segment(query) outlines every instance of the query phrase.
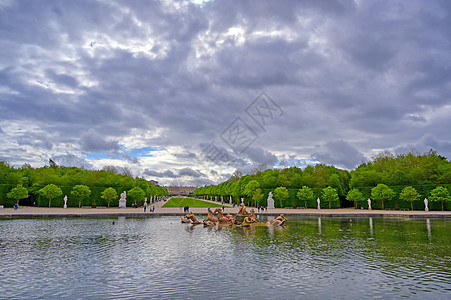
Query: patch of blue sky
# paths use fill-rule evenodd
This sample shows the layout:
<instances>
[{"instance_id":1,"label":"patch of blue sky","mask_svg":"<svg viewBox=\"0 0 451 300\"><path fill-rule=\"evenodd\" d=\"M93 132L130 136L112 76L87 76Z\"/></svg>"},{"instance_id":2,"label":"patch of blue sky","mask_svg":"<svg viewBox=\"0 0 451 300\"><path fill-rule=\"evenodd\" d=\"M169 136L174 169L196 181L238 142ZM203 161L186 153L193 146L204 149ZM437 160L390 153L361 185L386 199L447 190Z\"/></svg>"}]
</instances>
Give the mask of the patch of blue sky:
<instances>
[{"instance_id":1,"label":"patch of blue sky","mask_svg":"<svg viewBox=\"0 0 451 300\"><path fill-rule=\"evenodd\" d=\"M116 159L121 158L125 155L129 156L133 158L152 157L152 152L157 151L161 151L161 149L156 147L144 147L140 148L132 149L128 151L126 150L125 146L121 145L120 147L121 151L120 152L102 153L90 153L85 156L85 158L91 160L112 159Z\"/></svg>"},{"instance_id":2,"label":"patch of blue sky","mask_svg":"<svg viewBox=\"0 0 451 300\"><path fill-rule=\"evenodd\" d=\"M287 167L294 166L302 168L304 168L309 165L315 166L318 162L316 160L308 159L294 159L289 158L291 159L283 159L275 163L274 167Z\"/></svg>"},{"instance_id":3,"label":"patch of blue sky","mask_svg":"<svg viewBox=\"0 0 451 300\"><path fill-rule=\"evenodd\" d=\"M104 153L90 153L85 156L86 159L93 160L98 160L111 158L112 157Z\"/></svg>"},{"instance_id":4,"label":"patch of blue sky","mask_svg":"<svg viewBox=\"0 0 451 300\"><path fill-rule=\"evenodd\" d=\"M143 147L141 148L133 149L129 151L125 151L124 154L127 154L131 156L132 157L153 157L152 152L156 151L160 151L162 150L156 147Z\"/></svg>"}]
</instances>

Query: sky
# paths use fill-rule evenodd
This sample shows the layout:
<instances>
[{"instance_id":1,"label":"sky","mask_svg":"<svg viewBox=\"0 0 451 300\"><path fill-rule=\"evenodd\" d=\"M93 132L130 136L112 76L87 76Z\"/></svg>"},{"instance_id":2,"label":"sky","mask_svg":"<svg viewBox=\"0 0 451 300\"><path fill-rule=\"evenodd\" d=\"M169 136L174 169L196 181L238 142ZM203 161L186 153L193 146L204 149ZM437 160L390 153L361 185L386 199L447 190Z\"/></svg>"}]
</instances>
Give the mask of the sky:
<instances>
[{"instance_id":1,"label":"sky","mask_svg":"<svg viewBox=\"0 0 451 300\"><path fill-rule=\"evenodd\" d=\"M199 186L224 182L236 170L247 173L262 164L271 169L322 163L350 170L386 150L402 154L415 149L422 154L432 148L449 159L451 155L451 0L298 0L294 1L238 0L183 1L47 0L0 0L0 159L18 167L27 164L36 167L48 166L50 158L61 166L73 166L96 170L115 165L119 172L129 168L133 175L157 181L162 185L186 185Z\"/></svg>"}]
</instances>

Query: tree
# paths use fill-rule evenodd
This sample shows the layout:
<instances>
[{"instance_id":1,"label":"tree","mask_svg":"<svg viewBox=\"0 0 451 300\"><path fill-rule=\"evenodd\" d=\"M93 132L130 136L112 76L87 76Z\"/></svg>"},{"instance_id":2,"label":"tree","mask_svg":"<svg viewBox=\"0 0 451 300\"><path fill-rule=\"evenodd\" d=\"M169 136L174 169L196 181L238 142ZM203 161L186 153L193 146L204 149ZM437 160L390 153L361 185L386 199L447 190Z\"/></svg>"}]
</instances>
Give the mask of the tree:
<instances>
[{"instance_id":1,"label":"tree","mask_svg":"<svg viewBox=\"0 0 451 300\"><path fill-rule=\"evenodd\" d=\"M51 200L62 195L62 189L57 186L53 184L48 184L43 188L39 190L39 193L43 196L49 199L49 208L51 205Z\"/></svg>"},{"instance_id":2,"label":"tree","mask_svg":"<svg viewBox=\"0 0 451 300\"><path fill-rule=\"evenodd\" d=\"M331 187L336 189L339 195L340 196L344 196L344 189L343 184L341 180L339 175L335 174L331 174L328 180L328 185Z\"/></svg>"},{"instance_id":3,"label":"tree","mask_svg":"<svg viewBox=\"0 0 451 300\"><path fill-rule=\"evenodd\" d=\"M348 201L353 201L354 203L354 208L357 208L359 202L364 200L364 196L363 195L358 189L354 188L350 190L347 195L346 198Z\"/></svg>"},{"instance_id":4,"label":"tree","mask_svg":"<svg viewBox=\"0 0 451 300\"><path fill-rule=\"evenodd\" d=\"M242 172L238 171L240 170L235 170L235 171L230 178L229 181L235 182L239 180L242 176L243 175Z\"/></svg>"},{"instance_id":5,"label":"tree","mask_svg":"<svg viewBox=\"0 0 451 300\"><path fill-rule=\"evenodd\" d=\"M145 192L139 187L134 187L134 188L128 191L127 194L129 196L136 202L134 203L141 204L144 200L145 196Z\"/></svg>"},{"instance_id":6,"label":"tree","mask_svg":"<svg viewBox=\"0 0 451 300\"><path fill-rule=\"evenodd\" d=\"M118 196L116 190L114 188L110 187L108 188L106 188L101 194L101 198L105 199L107 201L108 207L110 206L110 202L111 200L115 200L117 197Z\"/></svg>"},{"instance_id":7,"label":"tree","mask_svg":"<svg viewBox=\"0 0 451 300\"><path fill-rule=\"evenodd\" d=\"M246 185L243 192L244 195L250 198L252 198L254 191L260 187L260 186L259 182L255 180L250 180Z\"/></svg>"},{"instance_id":8,"label":"tree","mask_svg":"<svg viewBox=\"0 0 451 300\"><path fill-rule=\"evenodd\" d=\"M261 190L262 189L258 188L257 189L253 191L252 198L254 200L255 206L258 206L258 204L263 197L263 193L262 195Z\"/></svg>"},{"instance_id":9,"label":"tree","mask_svg":"<svg viewBox=\"0 0 451 300\"><path fill-rule=\"evenodd\" d=\"M378 184L376 187L372 188L371 193L372 200L381 201L382 205L382 210L384 210L384 201L387 200L392 200L395 195L394 191L386 185L384 184Z\"/></svg>"},{"instance_id":10,"label":"tree","mask_svg":"<svg viewBox=\"0 0 451 300\"><path fill-rule=\"evenodd\" d=\"M400 194L400 196L399 198L404 201L410 201L411 203L411 210L413 210L413 201L415 201L419 200L420 196L420 195L416 190L416 189L410 186L406 187L405 187Z\"/></svg>"},{"instance_id":11,"label":"tree","mask_svg":"<svg viewBox=\"0 0 451 300\"><path fill-rule=\"evenodd\" d=\"M444 202L446 202L450 200L450 194L448 190L444 187L442 186L440 186L431 191L429 199L431 201L436 202L441 201L442 211L444 211Z\"/></svg>"},{"instance_id":12,"label":"tree","mask_svg":"<svg viewBox=\"0 0 451 300\"><path fill-rule=\"evenodd\" d=\"M19 205L19 200L22 199L28 198L28 190L20 184L17 185L17 186L10 191L7 195L7 197L13 199L17 201L17 205Z\"/></svg>"},{"instance_id":13,"label":"tree","mask_svg":"<svg viewBox=\"0 0 451 300\"><path fill-rule=\"evenodd\" d=\"M103 169L104 170L111 174L118 174L118 171L116 167L112 165L106 165L108 166L104 166Z\"/></svg>"},{"instance_id":14,"label":"tree","mask_svg":"<svg viewBox=\"0 0 451 300\"><path fill-rule=\"evenodd\" d=\"M327 202L329 202L329 210L331 207L331 203L339 200L337 190L329 186L329 187L324 188L322 191L322 199Z\"/></svg>"},{"instance_id":15,"label":"tree","mask_svg":"<svg viewBox=\"0 0 451 300\"><path fill-rule=\"evenodd\" d=\"M305 202L305 208L307 208L307 202L310 201L314 200L314 194L311 188L307 187L308 186L304 186L298 191L297 196L300 200Z\"/></svg>"},{"instance_id":16,"label":"tree","mask_svg":"<svg viewBox=\"0 0 451 300\"><path fill-rule=\"evenodd\" d=\"M71 193L75 198L79 199L79 209L81 206L82 199L83 200L87 198L91 195L91 191L89 187L85 185L75 185L72 190Z\"/></svg>"},{"instance_id":17,"label":"tree","mask_svg":"<svg viewBox=\"0 0 451 300\"><path fill-rule=\"evenodd\" d=\"M275 189L274 193L274 197L280 201L280 207L283 208L283 202L289 195L289 191L284 187L279 187Z\"/></svg>"}]
</instances>

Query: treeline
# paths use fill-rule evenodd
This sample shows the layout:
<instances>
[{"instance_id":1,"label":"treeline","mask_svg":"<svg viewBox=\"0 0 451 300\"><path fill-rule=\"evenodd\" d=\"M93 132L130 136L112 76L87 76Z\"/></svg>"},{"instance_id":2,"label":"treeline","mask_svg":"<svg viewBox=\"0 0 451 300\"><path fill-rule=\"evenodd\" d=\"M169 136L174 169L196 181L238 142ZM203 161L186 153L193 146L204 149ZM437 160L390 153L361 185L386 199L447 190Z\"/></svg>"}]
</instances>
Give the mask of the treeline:
<instances>
[{"instance_id":1,"label":"treeline","mask_svg":"<svg viewBox=\"0 0 451 300\"><path fill-rule=\"evenodd\" d=\"M64 204L64 195L68 196L67 206L118 206L119 196L123 191L127 191L127 207L134 203L142 204L145 198L152 199L158 196L163 196L168 194L166 189L151 183L141 178L134 178L130 176L119 174L115 168L111 166L106 167L102 170L91 171L73 167L58 166L50 160L50 166L34 168L26 164L19 168L14 168L6 162L0 160L0 205L11 207L20 201L21 205L51 206L60 207ZM112 188L115 192L111 194Z\"/></svg>"},{"instance_id":2,"label":"treeline","mask_svg":"<svg viewBox=\"0 0 451 300\"><path fill-rule=\"evenodd\" d=\"M369 162L362 164L350 172L322 164L308 166L304 169L293 167L280 170L269 169L265 170L261 167L248 175L244 175L236 171L229 180L217 185L205 186L195 190L194 195L206 198L229 201L230 197L234 203L239 203L242 197L247 205L266 206L269 192L274 192L275 207L317 207L317 198L321 199L320 207L344 207L353 206L357 208L368 208L367 198L372 198L372 209L424 209L423 198L432 196L430 209L440 209L440 202L447 209L451 180L451 163L445 158L432 150L422 155L413 151L407 154L393 154L389 152L382 153ZM443 197L436 198L431 192L438 187L443 187L446 191ZM402 193L405 187L412 187L418 195L409 190L411 194ZM382 186L389 188L382 194L378 193Z\"/></svg>"}]
</instances>

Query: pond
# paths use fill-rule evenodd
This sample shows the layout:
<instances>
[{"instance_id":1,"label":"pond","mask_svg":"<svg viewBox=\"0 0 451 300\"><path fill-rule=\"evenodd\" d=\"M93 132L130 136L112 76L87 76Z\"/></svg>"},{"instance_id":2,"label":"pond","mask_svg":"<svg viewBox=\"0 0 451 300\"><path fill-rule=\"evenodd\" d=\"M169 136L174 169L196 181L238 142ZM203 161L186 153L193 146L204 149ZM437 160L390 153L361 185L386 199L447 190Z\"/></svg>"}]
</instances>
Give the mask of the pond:
<instances>
[{"instance_id":1,"label":"pond","mask_svg":"<svg viewBox=\"0 0 451 300\"><path fill-rule=\"evenodd\" d=\"M249 228L210 228L181 224L179 217L119 218L108 218L0 219L0 298L91 298L99 299L122 298L160 298L183 299L217 298L224 299L248 298L252 299L299 298L313 299L334 298L385 298L447 299L451 293L451 219L370 218L291 217L284 229L259 225Z\"/></svg>"}]
</instances>

